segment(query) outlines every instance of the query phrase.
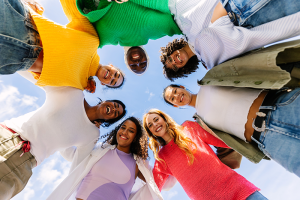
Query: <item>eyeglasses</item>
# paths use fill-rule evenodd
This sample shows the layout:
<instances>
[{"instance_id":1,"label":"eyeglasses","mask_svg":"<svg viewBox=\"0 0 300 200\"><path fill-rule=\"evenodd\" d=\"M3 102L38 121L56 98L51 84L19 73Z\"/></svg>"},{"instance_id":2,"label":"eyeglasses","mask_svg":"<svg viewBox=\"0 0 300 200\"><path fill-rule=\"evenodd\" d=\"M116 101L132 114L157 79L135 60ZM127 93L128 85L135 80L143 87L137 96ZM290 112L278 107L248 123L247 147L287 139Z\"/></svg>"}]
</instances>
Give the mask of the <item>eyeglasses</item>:
<instances>
[{"instance_id":1,"label":"eyeglasses","mask_svg":"<svg viewBox=\"0 0 300 200\"><path fill-rule=\"evenodd\" d=\"M169 56L167 58L167 62L172 65L172 69L175 73L176 72L180 69L174 64L172 64L173 60L173 58Z\"/></svg>"},{"instance_id":2,"label":"eyeglasses","mask_svg":"<svg viewBox=\"0 0 300 200\"><path fill-rule=\"evenodd\" d=\"M145 64L146 67L147 61L144 61L142 62L131 64L128 65L131 67L139 67L141 65Z\"/></svg>"}]
</instances>

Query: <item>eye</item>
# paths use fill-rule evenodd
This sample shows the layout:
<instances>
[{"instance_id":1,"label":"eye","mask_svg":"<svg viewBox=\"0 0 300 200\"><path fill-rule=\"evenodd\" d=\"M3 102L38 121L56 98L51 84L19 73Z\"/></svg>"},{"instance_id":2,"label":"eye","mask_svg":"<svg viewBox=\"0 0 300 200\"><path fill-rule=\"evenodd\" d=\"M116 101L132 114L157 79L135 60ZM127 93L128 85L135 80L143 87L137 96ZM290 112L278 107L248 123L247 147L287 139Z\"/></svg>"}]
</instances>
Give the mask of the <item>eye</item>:
<instances>
[{"instance_id":1,"label":"eye","mask_svg":"<svg viewBox=\"0 0 300 200\"><path fill-rule=\"evenodd\" d=\"M155 118L154 121L157 122L158 120L158 118Z\"/></svg>"},{"instance_id":2,"label":"eye","mask_svg":"<svg viewBox=\"0 0 300 200\"><path fill-rule=\"evenodd\" d=\"M171 101L175 100L174 99L174 97L172 97Z\"/></svg>"},{"instance_id":3,"label":"eye","mask_svg":"<svg viewBox=\"0 0 300 200\"><path fill-rule=\"evenodd\" d=\"M149 124L148 127L149 128L153 125L151 124Z\"/></svg>"},{"instance_id":4,"label":"eye","mask_svg":"<svg viewBox=\"0 0 300 200\"><path fill-rule=\"evenodd\" d=\"M132 130L129 131L132 133L134 133L134 131Z\"/></svg>"},{"instance_id":5,"label":"eye","mask_svg":"<svg viewBox=\"0 0 300 200\"><path fill-rule=\"evenodd\" d=\"M178 89L175 89L174 94L176 94L177 90Z\"/></svg>"},{"instance_id":6,"label":"eye","mask_svg":"<svg viewBox=\"0 0 300 200\"><path fill-rule=\"evenodd\" d=\"M125 129L124 125L123 127L122 125L121 129Z\"/></svg>"}]
</instances>

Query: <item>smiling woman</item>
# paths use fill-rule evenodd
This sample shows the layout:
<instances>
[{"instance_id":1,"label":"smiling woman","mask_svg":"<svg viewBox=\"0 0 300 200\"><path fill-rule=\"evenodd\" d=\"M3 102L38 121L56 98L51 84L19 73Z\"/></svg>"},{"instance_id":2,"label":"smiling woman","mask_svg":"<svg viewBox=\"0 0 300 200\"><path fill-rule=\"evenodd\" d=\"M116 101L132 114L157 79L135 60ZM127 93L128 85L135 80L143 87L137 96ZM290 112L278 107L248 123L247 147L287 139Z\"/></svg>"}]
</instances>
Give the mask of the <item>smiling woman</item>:
<instances>
[{"instance_id":1,"label":"smiling woman","mask_svg":"<svg viewBox=\"0 0 300 200\"><path fill-rule=\"evenodd\" d=\"M144 200L151 200L155 199L159 200L163 199L153 179L152 172L146 160L148 157L147 137L144 132L140 120L134 117L129 117L104 137L108 136L104 142L97 144L91 154L81 163L78 166L53 192L46 200L67 199L74 193L77 200L121 199L124 200L128 199L139 200L142 198ZM138 177L146 183L140 190L132 194L131 193L134 183L137 177ZM74 152L68 155L74 155L76 151L76 148L72 148L68 151ZM67 159L72 161L72 156Z\"/></svg>"}]
</instances>

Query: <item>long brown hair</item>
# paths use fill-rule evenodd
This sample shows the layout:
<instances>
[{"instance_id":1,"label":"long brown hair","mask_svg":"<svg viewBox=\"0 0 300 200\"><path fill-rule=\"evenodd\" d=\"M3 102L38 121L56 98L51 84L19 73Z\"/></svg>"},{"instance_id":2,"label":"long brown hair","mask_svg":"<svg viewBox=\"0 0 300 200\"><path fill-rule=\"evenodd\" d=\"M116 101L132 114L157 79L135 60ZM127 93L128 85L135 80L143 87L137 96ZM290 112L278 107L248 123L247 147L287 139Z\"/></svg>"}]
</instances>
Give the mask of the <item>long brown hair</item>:
<instances>
[{"instance_id":1,"label":"long brown hair","mask_svg":"<svg viewBox=\"0 0 300 200\"><path fill-rule=\"evenodd\" d=\"M156 160L161 161L163 159L159 158L158 153L162 147L167 144L163 138L154 136L150 130L149 129L146 122L147 116L150 114L156 114L163 118L166 123L167 127L167 129L174 139L174 143L189 157L189 165L193 164L194 160L194 155L193 155L196 150L197 147L195 143L189 138L184 134L183 127L175 122L170 116L163 112L157 109L150 109L143 117L143 126L147 133L149 138L149 145L150 149L154 152L154 156Z\"/></svg>"}]
</instances>

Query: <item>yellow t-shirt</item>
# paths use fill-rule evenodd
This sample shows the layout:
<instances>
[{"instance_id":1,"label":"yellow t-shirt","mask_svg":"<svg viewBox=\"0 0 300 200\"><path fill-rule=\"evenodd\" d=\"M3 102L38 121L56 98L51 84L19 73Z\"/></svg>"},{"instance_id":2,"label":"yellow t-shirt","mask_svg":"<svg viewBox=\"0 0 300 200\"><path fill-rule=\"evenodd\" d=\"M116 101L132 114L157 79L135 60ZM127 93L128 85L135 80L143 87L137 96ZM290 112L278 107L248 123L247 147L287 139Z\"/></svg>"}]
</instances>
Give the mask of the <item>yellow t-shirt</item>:
<instances>
[{"instance_id":1,"label":"yellow t-shirt","mask_svg":"<svg viewBox=\"0 0 300 200\"><path fill-rule=\"evenodd\" d=\"M42 74L36 76L38 79L36 85L41 86L71 86L83 90L87 85L88 78L95 75L99 64L100 58L97 53L97 49L99 45L99 39L97 33L92 25L85 17L81 15L77 9L75 0L61 0L61 4L70 23L64 26L56 23L38 14L30 9L31 14L39 32L42 41L44 54Z\"/></svg>"}]
</instances>

